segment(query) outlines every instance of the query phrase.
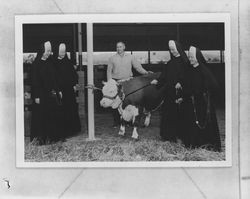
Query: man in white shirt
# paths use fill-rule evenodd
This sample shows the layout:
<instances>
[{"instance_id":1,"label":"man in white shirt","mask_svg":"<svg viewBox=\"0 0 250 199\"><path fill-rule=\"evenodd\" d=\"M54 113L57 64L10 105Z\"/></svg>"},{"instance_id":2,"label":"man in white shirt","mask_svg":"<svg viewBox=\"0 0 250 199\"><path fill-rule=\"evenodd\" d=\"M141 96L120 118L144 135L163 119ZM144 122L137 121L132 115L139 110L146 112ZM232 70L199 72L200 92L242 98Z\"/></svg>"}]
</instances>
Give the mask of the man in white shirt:
<instances>
[{"instance_id":1,"label":"man in white shirt","mask_svg":"<svg viewBox=\"0 0 250 199\"><path fill-rule=\"evenodd\" d=\"M107 80L111 79L111 78L115 80L120 80L127 79L133 76L132 69L132 67L136 70L141 74L144 75L150 73L144 69L143 68L139 62L133 55L126 53L125 52L125 46L124 42L119 41L116 45L117 53L111 57L110 57L107 69ZM120 123L120 116L118 111L113 109L114 125L112 126L117 127Z\"/></svg>"}]
</instances>

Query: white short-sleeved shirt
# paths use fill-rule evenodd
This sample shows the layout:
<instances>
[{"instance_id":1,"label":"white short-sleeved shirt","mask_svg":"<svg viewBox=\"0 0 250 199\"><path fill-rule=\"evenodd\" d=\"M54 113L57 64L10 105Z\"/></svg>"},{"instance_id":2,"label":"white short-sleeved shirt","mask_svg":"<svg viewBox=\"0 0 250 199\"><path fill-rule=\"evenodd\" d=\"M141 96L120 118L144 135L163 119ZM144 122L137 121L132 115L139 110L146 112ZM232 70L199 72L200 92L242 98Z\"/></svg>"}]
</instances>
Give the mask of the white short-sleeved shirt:
<instances>
[{"instance_id":1,"label":"white short-sleeved shirt","mask_svg":"<svg viewBox=\"0 0 250 199\"><path fill-rule=\"evenodd\" d=\"M116 54L111 57L110 57L108 65L107 73L107 77L108 79L112 78L117 79L126 79L132 76L133 76L132 69L133 66L140 74L146 74L147 72L148 71L144 70L140 63L137 61L133 55L126 53L122 54L124 55L119 55L117 52Z\"/></svg>"}]
</instances>

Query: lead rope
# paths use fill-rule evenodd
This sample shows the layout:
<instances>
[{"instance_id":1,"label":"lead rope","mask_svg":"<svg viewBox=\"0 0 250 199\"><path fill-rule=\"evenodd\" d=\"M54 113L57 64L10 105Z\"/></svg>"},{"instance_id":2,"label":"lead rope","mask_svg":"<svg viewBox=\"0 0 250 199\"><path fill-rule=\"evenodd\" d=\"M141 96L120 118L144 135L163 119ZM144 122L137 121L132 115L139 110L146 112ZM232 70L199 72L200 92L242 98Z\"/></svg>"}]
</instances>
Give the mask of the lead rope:
<instances>
[{"instance_id":1,"label":"lead rope","mask_svg":"<svg viewBox=\"0 0 250 199\"><path fill-rule=\"evenodd\" d=\"M119 96L119 94L116 94L120 97L121 101L119 105L118 104L118 109L119 113L121 110L121 112L123 111L121 105L122 107L122 102L123 102L125 98L134 93L140 90L144 89L144 88L152 85L153 86L151 83L147 84L142 87L135 90L130 93L129 92L126 96L124 93L121 87L122 96ZM84 87L88 89L98 90L102 91L102 89L94 86L95 85L88 85ZM155 111L163 104L164 100L162 100L160 104L154 109L151 111L153 112ZM119 109L120 106L120 111Z\"/></svg>"},{"instance_id":2,"label":"lead rope","mask_svg":"<svg viewBox=\"0 0 250 199\"><path fill-rule=\"evenodd\" d=\"M147 84L144 86L140 88L135 90L136 91L133 91L130 93L126 95L124 93L122 89L121 90L122 94L121 101L118 107L118 111L120 112L124 111L122 109L122 103L125 99L126 97L140 90L144 89L144 88L149 86L153 84L148 83L150 84ZM163 103L165 101L163 100L162 99L161 103L154 109L150 111L153 112L159 109ZM119 109L120 107L120 111Z\"/></svg>"},{"instance_id":3,"label":"lead rope","mask_svg":"<svg viewBox=\"0 0 250 199\"><path fill-rule=\"evenodd\" d=\"M154 109L150 111L153 112L159 109L164 102L164 100L160 101L162 102Z\"/></svg>"},{"instance_id":4,"label":"lead rope","mask_svg":"<svg viewBox=\"0 0 250 199\"><path fill-rule=\"evenodd\" d=\"M123 92L123 88L121 87L119 91L118 89L118 94L117 95L121 100L120 105L119 103L118 108L126 98L127 97L132 94L136 92L145 88L146 87L150 86L152 84L146 84L146 85L129 93L127 95ZM119 92L121 92L120 96L119 93Z\"/></svg>"},{"instance_id":5,"label":"lead rope","mask_svg":"<svg viewBox=\"0 0 250 199\"><path fill-rule=\"evenodd\" d=\"M201 126L197 116L197 109L196 111L194 96L191 96L191 97L193 108L194 113L195 117L195 122L197 126L201 129L205 129L207 125L208 121L209 119L210 121L210 100L209 93L207 93L207 103L206 118L203 126ZM204 93L204 98L206 98L206 93Z\"/></svg>"}]
</instances>

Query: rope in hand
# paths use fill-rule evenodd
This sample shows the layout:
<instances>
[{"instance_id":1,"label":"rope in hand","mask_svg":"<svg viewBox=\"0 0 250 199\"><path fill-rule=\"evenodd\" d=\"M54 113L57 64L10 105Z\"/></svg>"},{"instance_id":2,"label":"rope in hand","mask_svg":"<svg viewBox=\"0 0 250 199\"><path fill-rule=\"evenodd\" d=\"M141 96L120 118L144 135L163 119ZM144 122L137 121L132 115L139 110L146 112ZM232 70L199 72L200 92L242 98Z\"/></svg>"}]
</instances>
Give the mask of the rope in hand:
<instances>
[{"instance_id":1,"label":"rope in hand","mask_svg":"<svg viewBox=\"0 0 250 199\"><path fill-rule=\"evenodd\" d=\"M94 86L95 85L87 84L89 85L85 86L85 88L94 90L98 90L102 91L102 89Z\"/></svg>"}]
</instances>

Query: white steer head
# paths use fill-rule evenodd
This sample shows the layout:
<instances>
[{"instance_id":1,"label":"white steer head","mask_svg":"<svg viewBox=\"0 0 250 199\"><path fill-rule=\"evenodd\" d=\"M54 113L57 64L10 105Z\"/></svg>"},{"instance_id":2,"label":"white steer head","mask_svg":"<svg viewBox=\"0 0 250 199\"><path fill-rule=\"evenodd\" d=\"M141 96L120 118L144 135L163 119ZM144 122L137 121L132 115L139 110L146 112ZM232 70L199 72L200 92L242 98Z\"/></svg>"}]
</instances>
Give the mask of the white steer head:
<instances>
[{"instance_id":1,"label":"white steer head","mask_svg":"<svg viewBox=\"0 0 250 199\"><path fill-rule=\"evenodd\" d=\"M100 105L105 108L110 107L112 107L114 109L118 108L122 101L122 100L119 95L120 90L119 87L118 83L115 80L111 79L107 82L103 82L104 85L102 89L103 97L101 101L100 100Z\"/></svg>"}]
</instances>

